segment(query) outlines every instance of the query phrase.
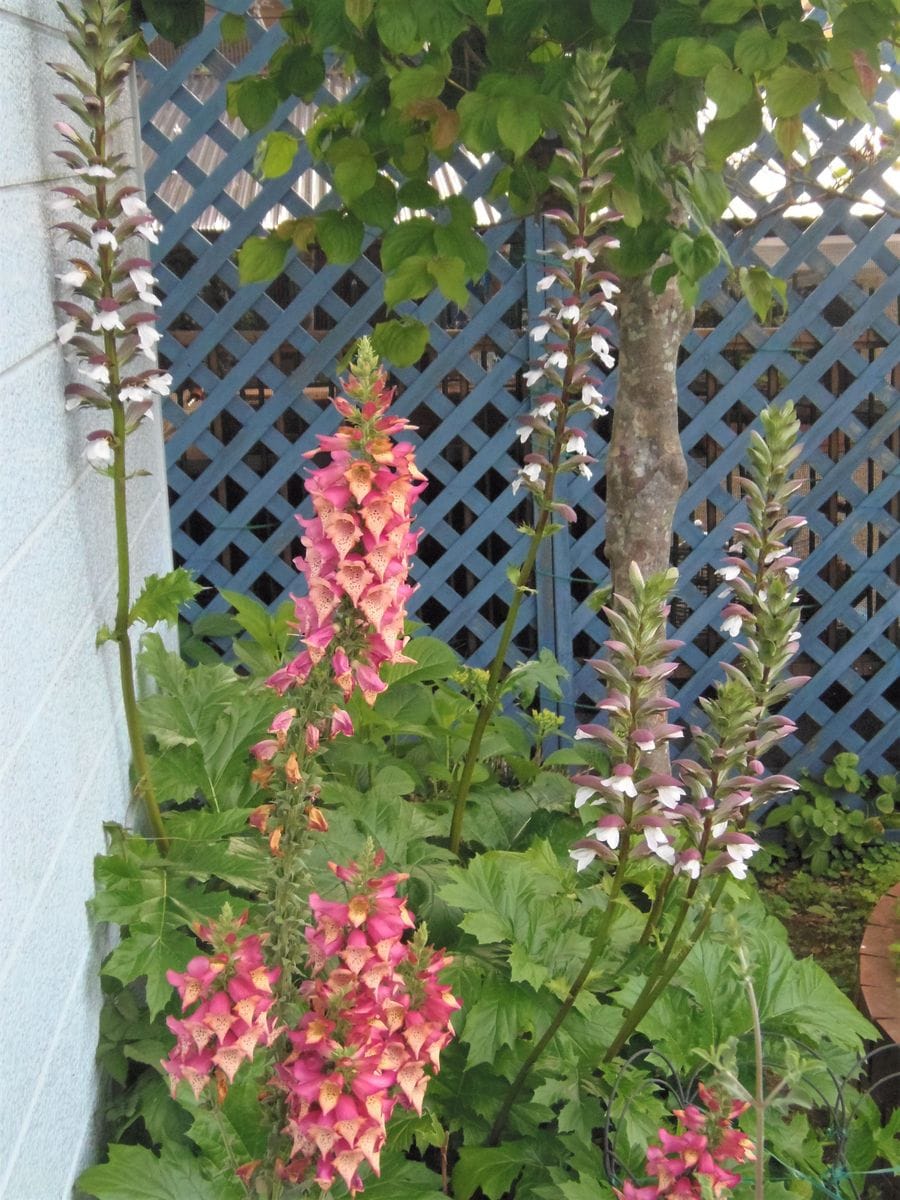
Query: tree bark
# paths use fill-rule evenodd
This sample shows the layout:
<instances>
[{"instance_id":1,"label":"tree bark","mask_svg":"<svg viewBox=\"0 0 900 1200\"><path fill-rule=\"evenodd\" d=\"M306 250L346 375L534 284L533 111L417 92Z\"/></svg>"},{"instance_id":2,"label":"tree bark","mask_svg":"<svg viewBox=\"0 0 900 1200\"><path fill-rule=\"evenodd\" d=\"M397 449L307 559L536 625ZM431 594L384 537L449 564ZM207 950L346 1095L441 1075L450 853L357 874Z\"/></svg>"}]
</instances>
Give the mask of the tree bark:
<instances>
[{"instance_id":1,"label":"tree bark","mask_svg":"<svg viewBox=\"0 0 900 1200\"><path fill-rule=\"evenodd\" d=\"M679 434L676 372L678 352L682 339L691 327L693 312L684 305L673 279L659 296L652 292L649 275L622 279L619 297L619 332L618 386L614 407L612 436L607 458L606 551L610 564L614 589L628 593L628 566L634 560L645 577L669 567L675 510L687 482L687 468Z\"/></svg>"}]
</instances>

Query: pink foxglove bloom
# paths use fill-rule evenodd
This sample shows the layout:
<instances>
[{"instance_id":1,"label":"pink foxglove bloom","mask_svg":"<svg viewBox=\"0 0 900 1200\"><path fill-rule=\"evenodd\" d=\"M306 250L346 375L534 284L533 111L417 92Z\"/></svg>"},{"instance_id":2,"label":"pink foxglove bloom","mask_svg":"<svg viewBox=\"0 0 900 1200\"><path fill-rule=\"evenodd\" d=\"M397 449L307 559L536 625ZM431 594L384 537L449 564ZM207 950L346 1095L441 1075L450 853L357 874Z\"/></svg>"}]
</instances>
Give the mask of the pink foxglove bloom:
<instances>
[{"instance_id":1,"label":"pink foxglove bloom","mask_svg":"<svg viewBox=\"0 0 900 1200\"><path fill-rule=\"evenodd\" d=\"M409 565L420 535L412 530L412 506L426 484L415 464L412 443L392 439L411 427L407 421L388 412L394 394L373 358L365 364L360 358L357 368L363 381L350 377L346 391L358 404L339 396L333 403L346 422L335 435L319 437L319 448L307 457L326 451L330 461L311 472L305 486L313 502L315 517L302 519L304 555L294 561L307 580L308 595L295 601L296 625L305 649L268 681L280 692L305 683L318 663L330 663L333 681L347 699L357 687L369 704L386 688L379 672L385 665L404 661L406 604L415 589L408 581ZM342 718L331 721L331 735L350 724Z\"/></svg>"},{"instance_id":2,"label":"pink foxglove bloom","mask_svg":"<svg viewBox=\"0 0 900 1200\"><path fill-rule=\"evenodd\" d=\"M255 935L238 936L238 929L247 920L245 915L220 929L214 925L198 928L198 935L218 949L212 957L197 956L189 962L184 972L167 971L167 980L177 990L182 1002L182 1018L167 1017L167 1025L178 1041L162 1065L169 1077L173 1096L180 1080L186 1080L198 1099L214 1074L232 1083L238 1069L244 1061L251 1061L257 1046L267 1046L279 1033L269 1014L274 998L272 989L280 974L280 967L266 968L262 955L263 937Z\"/></svg>"},{"instance_id":3,"label":"pink foxglove bloom","mask_svg":"<svg viewBox=\"0 0 900 1200\"><path fill-rule=\"evenodd\" d=\"M353 1195L363 1189L359 1168L366 1162L377 1175L390 1117L397 1104L420 1113L430 1074L439 1070L440 1054L453 1035L450 1020L460 1004L438 977L450 960L424 945L421 938L405 941L415 919L395 889L406 877L395 873L369 879L354 863L349 867L330 866L348 888L347 902L327 901L314 894L309 901L316 923L306 930L311 978L301 987L309 1009L288 1036L292 1051L276 1066L276 1082L284 1093L291 1154L279 1171L289 1182L313 1178L325 1190L340 1176ZM384 862L381 853L373 865Z\"/></svg>"}]
</instances>

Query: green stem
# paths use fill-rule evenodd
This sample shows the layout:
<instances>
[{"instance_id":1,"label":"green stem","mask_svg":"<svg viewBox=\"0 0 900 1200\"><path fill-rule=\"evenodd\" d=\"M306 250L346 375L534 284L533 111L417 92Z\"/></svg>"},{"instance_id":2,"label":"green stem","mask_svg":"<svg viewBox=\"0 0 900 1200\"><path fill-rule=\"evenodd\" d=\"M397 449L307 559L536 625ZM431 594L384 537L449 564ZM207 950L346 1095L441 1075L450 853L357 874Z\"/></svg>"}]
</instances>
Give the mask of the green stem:
<instances>
[{"instance_id":1,"label":"green stem","mask_svg":"<svg viewBox=\"0 0 900 1200\"><path fill-rule=\"evenodd\" d=\"M765 1092L762 1028L757 999L750 972L750 966L742 946L737 953L742 968L751 1014L754 1044L755 1066L755 1089L754 1096L756 1151L754 1174L754 1200L764 1200L764 1162L765 1118L767 1103Z\"/></svg>"},{"instance_id":2,"label":"green stem","mask_svg":"<svg viewBox=\"0 0 900 1200\"><path fill-rule=\"evenodd\" d=\"M682 899L676 921L664 947L654 973L649 977L637 999L626 1015L616 1035L604 1055L604 1062L609 1062L617 1056L681 966L690 952L705 932L725 885L726 879L724 873L718 879L701 917L681 946L677 945L679 935L690 910L694 892L690 888Z\"/></svg>"},{"instance_id":3,"label":"green stem","mask_svg":"<svg viewBox=\"0 0 900 1200\"><path fill-rule=\"evenodd\" d=\"M626 834L600 927L593 939L584 963L552 1021L526 1058L512 1082L490 1131L486 1144L491 1147L497 1145L505 1127L512 1107L533 1068L560 1028L586 983L599 955L607 944L611 928L618 911L616 901L624 883L628 862L628 838Z\"/></svg>"},{"instance_id":4,"label":"green stem","mask_svg":"<svg viewBox=\"0 0 900 1200\"><path fill-rule=\"evenodd\" d=\"M116 398L112 403L114 444L113 479L117 576L117 606L113 635L118 647L119 669L123 705L136 779L134 790L142 802L161 853L168 853L169 843L150 774L135 687L133 653L129 633L130 591L130 554L128 541L125 446L126 440L124 406ZM108 355L111 363L117 367L115 357ZM114 389L118 393L118 379Z\"/></svg>"}]
</instances>

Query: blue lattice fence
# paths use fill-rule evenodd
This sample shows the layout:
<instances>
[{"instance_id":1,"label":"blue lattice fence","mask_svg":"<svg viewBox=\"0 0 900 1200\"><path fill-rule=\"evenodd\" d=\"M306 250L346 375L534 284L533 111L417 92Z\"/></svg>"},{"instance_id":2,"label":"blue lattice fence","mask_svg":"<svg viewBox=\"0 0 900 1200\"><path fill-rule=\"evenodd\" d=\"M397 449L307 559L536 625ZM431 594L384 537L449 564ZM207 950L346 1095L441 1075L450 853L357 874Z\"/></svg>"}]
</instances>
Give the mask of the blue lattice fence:
<instances>
[{"instance_id":1,"label":"blue lattice fence","mask_svg":"<svg viewBox=\"0 0 900 1200\"><path fill-rule=\"evenodd\" d=\"M737 170L736 182L756 219L721 230L737 265L767 264L791 283L790 312L777 328L761 329L721 272L708 280L679 373L682 426L691 479L677 518L675 556L682 568L681 599L673 614L685 644L686 669L674 685L690 707L715 676L721 641L714 569L741 509L736 482L750 424L769 400L788 396L798 402L805 426L807 488L798 508L810 521L801 576L806 620L802 662L815 676L791 704L801 732L788 748L793 769L818 766L838 749L856 750L869 770L889 769L897 679L900 408L897 403L900 224L896 216L864 217L840 197L805 221L783 215L783 189L767 207L751 182L771 149L765 145ZM276 285L239 288L233 255L247 236L330 203L327 186L305 158L299 183L272 180L262 189L249 176L257 140L234 127L224 114L225 80L267 62L282 34L251 22L249 43L225 54L214 22L179 57L145 63L142 101L148 194L164 229L158 249L164 340L177 391L166 412L176 554L212 588L251 590L273 603L297 587L295 513L302 500L300 452L335 424L328 397L335 387L334 364L349 342L369 330L383 308L383 290L376 245L349 269L296 258ZM435 177L439 188L462 191L481 206L490 267L463 318L435 295L409 308L431 328L430 352L416 368L397 372L400 409L420 426L419 462L433 481L425 497L414 613L476 664L490 659L505 612L506 570L523 552L517 525L530 514L508 489L518 460L514 418L523 409L528 317L541 302L534 290L543 231L534 224L502 221L482 203L495 167L459 155ZM522 609L510 662L549 645L573 675L564 712L582 716L598 693L596 675L586 664L607 632L584 600L605 577L603 482L567 478L568 498L582 513L574 532L553 538L539 564L537 596ZM847 154L848 133L816 117L809 125L824 161ZM857 176L856 189L897 202L883 165L873 161ZM312 110L286 103L275 120L283 128L303 131ZM592 431L591 452L604 459L609 417ZM326 87L316 104L334 102Z\"/></svg>"}]
</instances>

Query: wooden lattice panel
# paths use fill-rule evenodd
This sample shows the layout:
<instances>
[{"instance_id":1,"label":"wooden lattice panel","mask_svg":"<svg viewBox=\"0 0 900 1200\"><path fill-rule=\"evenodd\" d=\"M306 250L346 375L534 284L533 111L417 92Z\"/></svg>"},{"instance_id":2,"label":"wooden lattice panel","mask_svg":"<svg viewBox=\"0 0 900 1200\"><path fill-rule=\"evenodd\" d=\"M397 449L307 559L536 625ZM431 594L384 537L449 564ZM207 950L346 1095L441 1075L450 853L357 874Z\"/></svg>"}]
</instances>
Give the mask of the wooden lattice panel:
<instances>
[{"instance_id":1,"label":"wooden lattice panel","mask_svg":"<svg viewBox=\"0 0 900 1200\"><path fill-rule=\"evenodd\" d=\"M900 224L896 216L862 217L847 199L836 198L810 220L787 219L781 195L767 205L756 196L754 180L770 148L764 145L737 170L736 184L757 215L751 227L734 222L720 231L737 265L766 265L791 283L789 313L777 327L762 329L721 270L708 280L679 372L681 420L691 482L678 514L674 555L682 570L681 598L673 610L687 665L674 684L689 710L715 677L722 645L715 568L741 510L736 481L751 423L769 400L792 398L805 426L805 492L797 508L809 521L800 581L806 617L801 666L815 675L787 709L801 725L787 751L792 770L820 768L838 749L855 750L870 771L890 769L897 684L897 575L900 472L897 391ZM297 589L295 513L303 502L300 453L336 423L328 399L336 384L335 363L351 341L369 330L383 312L383 283L375 244L350 268L294 259L275 285L239 287L234 256L245 238L286 218L332 205L327 184L304 157L300 182L270 181L262 189L250 174L258 137L248 137L225 116L225 81L264 64L281 40L280 30L251 23L248 45L223 53L215 21L167 67L152 59L141 67L148 195L163 228L158 251L164 342L177 391L166 412L174 542L177 556L211 588L204 599L216 609L215 588L234 587L273 603ZM419 463L432 480L422 505L423 536L412 612L474 663L485 664L495 647L508 593L507 568L524 554L518 527L529 509L508 490L520 456L514 420L526 403L520 377L528 359L527 320L541 302L533 286L540 273L541 229L506 222L484 229L490 266L463 318L437 296L407 307L431 328L430 352L417 367L397 372L398 408L420 426ZM589 450L602 461L593 483L566 476L567 499L581 512L577 526L548 543L539 562L536 597L523 606L510 662L549 645L573 675L563 710L571 722L589 713L598 691L596 675L586 664L607 632L585 599L606 578L603 468L609 417L591 430ZM480 202L496 168L459 155L438 179ZM883 165L872 161L858 176L854 190L897 202ZM846 153L847 133L817 118L809 122L825 160ZM303 132L311 110L286 103L276 118L281 128ZM316 98L319 105L334 102L333 84Z\"/></svg>"}]
</instances>

